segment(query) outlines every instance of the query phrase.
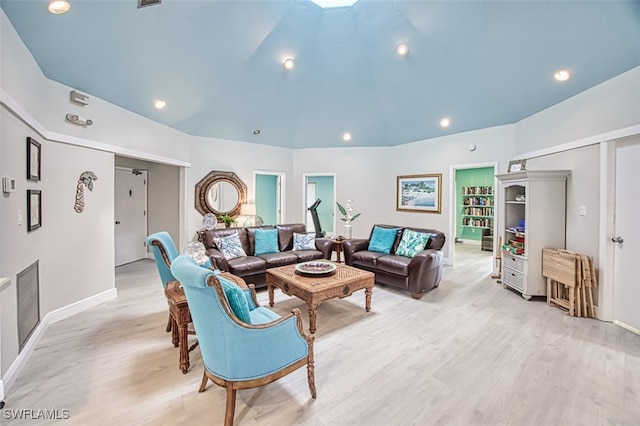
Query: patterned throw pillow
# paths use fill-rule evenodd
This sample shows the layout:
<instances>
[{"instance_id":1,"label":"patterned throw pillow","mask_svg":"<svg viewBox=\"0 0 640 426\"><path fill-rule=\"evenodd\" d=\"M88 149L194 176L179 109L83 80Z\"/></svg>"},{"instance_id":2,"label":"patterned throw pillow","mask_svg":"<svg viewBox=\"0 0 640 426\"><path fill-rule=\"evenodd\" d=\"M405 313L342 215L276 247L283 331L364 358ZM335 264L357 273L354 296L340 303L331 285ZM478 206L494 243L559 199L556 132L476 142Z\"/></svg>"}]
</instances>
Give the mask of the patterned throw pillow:
<instances>
[{"instance_id":1,"label":"patterned throw pillow","mask_svg":"<svg viewBox=\"0 0 640 426\"><path fill-rule=\"evenodd\" d=\"M396 251L397 255L405 256L411 258L415 256L419 252L425 249L427 243L429 239L431 234L418 232L407 229L405 229L401 240Z\"/></svg>"},{"instance_id":2,"label":"patterned throw pillow","mask_svg":"<svg viewBox=\"0 0 640 426\"><path fill-rule=\"evenodd\" d=\"M399 228L386 228L375 226L368 246L368 250L388 254L390 253L398 231L399 231Z\"/></svg>"},{"instance_id":3,"label":"patterned throw pillow","mask_svg":"<svg viewBox=\"0 0 640 426\"><path fill-rule=\"evenodd\" d=\"M242 247L238 234L234 234L229 236L220 238L214 238L214 242L225 258L225 259L230 260L235 258L247 256Z\"/></svg>"},{"instance_id":4,"label":"patterned throw pillow","mask_svg":"<svg viewBox=\"0 0 640 426\"><path fill-rule=\"evenodd\" d=\"M295 233L293 235L294 239L293 246L293 250L316 250L315 239L316 234L314 232L310 233L303 234Z\"/></svg>"},{"instance_id":5,"label":"patterned throw pillow","mask_svg":"<svg viewBox=\"0 0 640 426\"><path fill-rule=\"evenodd\" d=\"M278 241L278 229L255 229L255 242L254 255L257 256L262 254L275 253L279 252Z\"/></svg>"}]
</instances>

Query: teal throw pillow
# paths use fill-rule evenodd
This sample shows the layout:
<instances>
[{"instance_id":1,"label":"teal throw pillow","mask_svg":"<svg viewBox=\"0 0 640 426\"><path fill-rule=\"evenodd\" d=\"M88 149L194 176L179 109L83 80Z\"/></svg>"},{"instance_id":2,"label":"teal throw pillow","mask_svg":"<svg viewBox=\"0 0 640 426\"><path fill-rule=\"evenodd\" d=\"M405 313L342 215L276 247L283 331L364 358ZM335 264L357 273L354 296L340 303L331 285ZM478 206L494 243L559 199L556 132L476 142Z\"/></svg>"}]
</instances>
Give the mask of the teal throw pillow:
<instances>
[{"instance_id":1,"label":"teal throw pillow","mask_svg":"<svg viewBox=\"0 0 640 426\"><path fill-rule=\"evenodd\" d=\"M225 259L229 260L241 257L245 257L246 254L242 247L238 234L235 234L220 238L213 238L216 245L225 258Z\"/></svg>"},{"instance_id":2,"label":"teal throw pillow","mask_svg":"<svg viewBox=\"0 0 640 426\"><path fill-rule=\"evenodd\" d=\"M294 239L293 246L293 250L316 250L316 246L315 241L316 236L315 231L311 233L302 234L296 233L293 234Z\"/></svg>"},{"instance_id":3,"label":"teal throw pillow","mask_svg":"<svg viewBox=\"0 0 640 426\"><path fill-rule=\"evenodd\" d=\"M255 229L255 245L254 254L257 256L262 254L275 253L279 252L278 241L278 230L274 228L275 229Z\"/></svg>"},{"instance_id":4,"label":"teal throw pillow","mask_svg":"<svg viewBox=\"0 0 640 426\"><path fill-rule=\"evenodd\" d=\"M388 254L390 253L397 234L399 228L384 228L375 226L369 243L368 250Z\"/></svg>"},{"instance_id":5,"label":"teal throw pillow","mask_svg":"<svg viewBox=\"0 0 640 426\"><path fill-rule=\"evenodd\" d=\"M242 290L238 285L219 275L217 277L225 294L228 303L231 309L239 320L250 325L251 321L249 307L248 303Z\"/></svg>"},{"instance_id":6,"label":"teal throw pillow","mask_svg":"<svg viewBox=\"0 0 640 426\"><path fill-rule=\"evenodd\" d=\"M411 258L415 256L419 252L425 249L426 246L431 234L418 232L407 229L405 229L403 233L402 237L395 254Z\"/></svg>"}]
</instances>

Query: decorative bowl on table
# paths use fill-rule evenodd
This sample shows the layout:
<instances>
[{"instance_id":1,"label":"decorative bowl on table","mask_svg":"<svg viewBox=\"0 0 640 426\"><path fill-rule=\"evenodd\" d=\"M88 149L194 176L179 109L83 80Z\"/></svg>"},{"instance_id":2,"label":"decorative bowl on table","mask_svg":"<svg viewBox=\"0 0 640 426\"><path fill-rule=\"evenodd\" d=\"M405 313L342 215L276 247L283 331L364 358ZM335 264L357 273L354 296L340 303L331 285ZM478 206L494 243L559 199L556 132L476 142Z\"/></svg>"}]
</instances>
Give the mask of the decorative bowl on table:
<instances>
[{"instance_id":1,"label":"decorative bowl on table","mask_svg":"<svg viewBox=\"0 0 640 426\"><path fill-rule=\"evenodd\" d=\"M335 264L327 261L307 261L295 265L295 273L303 276L318 277L329 276L335 274L337 267Z\"/></svg>"}]
</instances>

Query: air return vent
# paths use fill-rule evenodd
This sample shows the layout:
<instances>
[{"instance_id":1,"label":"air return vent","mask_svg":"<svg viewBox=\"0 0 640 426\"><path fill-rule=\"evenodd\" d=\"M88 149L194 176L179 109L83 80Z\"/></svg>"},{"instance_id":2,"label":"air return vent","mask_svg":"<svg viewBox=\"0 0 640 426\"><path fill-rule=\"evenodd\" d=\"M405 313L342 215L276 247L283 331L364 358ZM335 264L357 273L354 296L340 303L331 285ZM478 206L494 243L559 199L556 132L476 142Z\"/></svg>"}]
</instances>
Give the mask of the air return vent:
<instances>
[{"instance_id":1,"label":"air return vent","mask_svg":"<svg viewBox=\"0 0 640 426\"><path fill-rule=\"evenodd\" d=\"M138 8L140 8L148 6L156 5L160 4L162 0L138 0Z\"/></svg>"}]
</instances>

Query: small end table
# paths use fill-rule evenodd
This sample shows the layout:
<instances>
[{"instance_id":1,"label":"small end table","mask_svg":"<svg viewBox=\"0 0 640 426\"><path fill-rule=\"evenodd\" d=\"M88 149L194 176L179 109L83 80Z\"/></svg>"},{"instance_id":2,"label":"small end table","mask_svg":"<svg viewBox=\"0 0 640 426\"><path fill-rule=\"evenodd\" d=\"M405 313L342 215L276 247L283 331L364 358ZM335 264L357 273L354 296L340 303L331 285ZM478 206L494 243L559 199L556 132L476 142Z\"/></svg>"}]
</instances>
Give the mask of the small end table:
<instances>
[{"instance_id":1,"label":"small end table","mask_svg":"<svg viewBox=\"0 0 640 426\"><path fill-rule=\"evenodd\" d=\"M165 294L169 302L169 308L172 318L172 339L174 346L178 346L180 351L180 359L179 366L182 373L186 373L190 367L189 352L199 345L197 341L190 347L188 347L188 334L195 334L188 331L188 324L192 322L190 312L184 292L180 286L179 281L173 281L168 283L165 289Z\"/></svg>"},{"instance_id":2,"label":"small end table","mask_svg":"<svg viewBox=\"0 0 640 426\"><path fill-rule=\"evenodd\" d=\"M342 246L343 240L332 239L332 252L336 252L336 260L338 263L342 263L341 256L343 249L342 251Z\"/></svg>"}]
</instances>

